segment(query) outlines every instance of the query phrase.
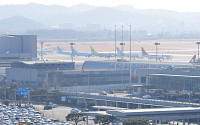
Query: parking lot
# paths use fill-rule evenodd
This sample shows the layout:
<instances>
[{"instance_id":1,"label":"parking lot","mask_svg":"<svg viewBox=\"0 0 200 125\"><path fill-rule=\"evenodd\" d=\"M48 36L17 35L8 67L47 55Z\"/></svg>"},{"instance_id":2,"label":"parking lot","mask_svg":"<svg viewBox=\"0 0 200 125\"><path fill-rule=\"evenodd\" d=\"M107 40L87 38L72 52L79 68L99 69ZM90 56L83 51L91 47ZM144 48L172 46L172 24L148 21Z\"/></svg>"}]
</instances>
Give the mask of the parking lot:
<instances>
[{"instance_id":1,"label":"parking lot","mask_svg":"<svg viewBox=\"0 0 200 125\"><path fill-rule=\"evenodd\" d=\"M50 118L57 119L61 121L66 120L65 117L70 113L73 108L77 108L78 107L75 107L71 106L73 107L65 106L59 106L56 108L51 109L53 110L44 110L44 105L34 105L35 109L40 111L42 115L43 115L48 118ZM89 118L88 124L89 123L91 125L95 125L92 119L94 118L90 117ZM86 122L80 122L79 125L86 125ZM67 122L73 124L75 123L73 122ZM79 109L81 110L81 108L78 108Z\"/></svg>"},{"instance_id":2,"label":"parking lot","mask_svg":"<svg viewBox=\"0 0 200 125\"><path fill-rule=\"evenodd\" d=\"M44 117L44 113L41 112L33 109L34 108L23 108L15 106L8 106L0 104L0 124L3 125L19 125L17 124L22 123L32 125L69 125L69 123L64 121L60 121L51 117ZM62 109L62 108L63 107L59 108Z\"/></svg>"}]
</instances>

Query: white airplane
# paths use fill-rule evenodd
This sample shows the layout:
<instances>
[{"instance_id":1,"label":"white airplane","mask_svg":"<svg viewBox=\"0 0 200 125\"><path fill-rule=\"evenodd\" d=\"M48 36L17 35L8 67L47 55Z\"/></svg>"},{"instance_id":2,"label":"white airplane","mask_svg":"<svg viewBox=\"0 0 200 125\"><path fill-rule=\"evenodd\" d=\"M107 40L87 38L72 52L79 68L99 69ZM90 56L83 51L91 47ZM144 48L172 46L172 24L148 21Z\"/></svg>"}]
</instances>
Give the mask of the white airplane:
<instances>
[{"instance_id":1,"label":"white airplane","mask_svg":"<svg viewBox=\"0 0 200 125\"><path fill-rule=\"evenodd\" d=\"M100 52L96 52L92 46L91 47L90 46L92 55L96 56L103 57L107 58L114 57L115 54L113 53L106 53Z\"/></svg>"},{"instance_id":2,"label":"white airplane","mask_svg":"<svg viewBox=\"0 0 200 125\"><path fill-rule=\"evenodd\" d=\"M121 50L117 47L117 53L119 57L120 55L120 57L124 55L124 57L130 57L130 53L125 53L123 54ZM131 57L136 58L142 58L142 54L140 53L131 53Z\"/></svg>"},{"instance_id":3,"label":"white airplane","mask_svg":"<svg viewBox=\"0 0 200 125\"><path fill-rule=\"evenodd\" d=\"M75 57L75 55L78 56L84 56L88 57L92 56L91 52L80 52L76 51L72 45L71 46L72 53Z\"/></svg>"},{"instance_id":4,"label":"white airplane","mask_svg":"<svg viewBox=\"0 0 200 125\"><path fill-rule=\"evenodd\" d=\"M67 55L71 55L73 53L69 52L63 52L59 46L57 47L58 51L57 53Z\"/></svg>"},{"instance_id":5,"label":"white airplane","mask_svg":"<svg viewBox=\"0 0 200 125\"><path fill-rule=\"evenodd\" d=\"M143 47L141 48L142 50L142 56L147 58L150 59L156 59L157 57L158 60L163 59L167 59L168 60L173 58L173 56L171 55L156 55L158 56L154 55L150 55L145 51Z\"/></svg>"},{"instance_id":6,"label":"white airplane","mask_svg":"<svg viewBox=\"0 0 200 125\"><path fill-rule=\"evenodd\" d=\"M196 55L194 55L190 61L189 63L196 63Z\"/></svg>"},{"instance_id":7,"label":"white airplane","mask_svg":"<svg viewBox=\"0 0 200 125\"><path fill-rule=\"evenodd\" d=\"M195 54L189 62L190 63L194 64L198 64L199 63L200 65L200 60L199 62L197 58L196 57L196 56Z\"/></svg>"}]
</instances>

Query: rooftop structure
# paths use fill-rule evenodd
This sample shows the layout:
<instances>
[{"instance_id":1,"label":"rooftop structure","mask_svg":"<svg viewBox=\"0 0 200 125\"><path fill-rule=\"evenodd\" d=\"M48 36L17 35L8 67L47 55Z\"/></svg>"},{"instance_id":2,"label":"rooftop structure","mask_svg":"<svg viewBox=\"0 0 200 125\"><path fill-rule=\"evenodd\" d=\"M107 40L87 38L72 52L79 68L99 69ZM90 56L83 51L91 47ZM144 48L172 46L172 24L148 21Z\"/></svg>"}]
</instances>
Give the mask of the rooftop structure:
<instances>
[{"instance_id":1,"label":"rooftop structure","mask_svg":"<svg viewBox=\"0 0 200 125\"><path fill-rule=\"evenodd\" d=\"M200 108L198 107L178 107L174 108L161 108L143 109L138 109L120 110L109 110L105 112L107 113L116 116L126 119L141 119L158 120L171 120L188 119L199 119L200 117L199 112L200 114Z\"/></svg>"}]
</instances>

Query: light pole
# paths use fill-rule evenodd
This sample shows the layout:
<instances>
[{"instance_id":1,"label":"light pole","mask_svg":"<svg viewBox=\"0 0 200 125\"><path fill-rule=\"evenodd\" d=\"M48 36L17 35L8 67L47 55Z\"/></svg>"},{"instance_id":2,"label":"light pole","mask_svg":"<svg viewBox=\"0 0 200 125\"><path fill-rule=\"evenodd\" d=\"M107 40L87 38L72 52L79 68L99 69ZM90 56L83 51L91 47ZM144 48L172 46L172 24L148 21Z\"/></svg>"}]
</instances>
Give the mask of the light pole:
<instances>
[{"instance_id":1,"label":"light pole","mask_svg":"<svg viewBox=\"0 0 200 125\"><path fill-rule=\"evenodd\" d=\"M115 70L116 68L117 62L116 57L117 59L116 55L117 57L116 52L116 24L115 26Z\"/></svg>"},{"instance_id":2,"label":"light pole","mask_svg":"<svg viewBox=\"0 0 200 125\"><path fill-rule=\"evenodd\" d=\"M41 60L43 60L43 49L44 41L42 41L40 42L41 46Z\"/></svg>"},{"instance_id":3,"label":"light pole","mask_svg":"<svg viewBox=\"0 0 200 125\"><path fill-rule=\"evenodd\" d=\"M71 59L73 63L73 58L74 54L73 50L71 50ZM70 43L70 47L71 46L75 45L75 43Z\"/></svg>"},{"instance_id":4,"label":"light pole","mask_svg":"<svg viewBox=\"0 0 200 125\"><path fill-rule=\"evenodd\" d=\"M157 46L161 44L157 42L153 44L156 45L156 63L157 61Z\"/></svg>"},{"instance_id":5,"label":"light pole","mask_svg":"<svg viewBox=\"0 0 200 125\"><path fill-rule=\"evenodd\" d=\"M188 93L188 97L189 103L190 105L190 93Z\"/></svg>"},{"instance_id":6,"label":"light pole","mask_svg":"<svg viewBox=\"0 0 200 125\"><path fill-rule=\"evenodd\" d=\"M123 43L120 43L122 52L122 85L124 82L123 74L124 72L124 47L125 43L121 42Z\"/></svg>"},{"instance_id":7,"label":"light pole","mask_svg":"<svg viewBox=\"0 0 200 125\"><path fill-rule=\"evenodd\" d=\"M199 65L199 46L200 42L195 43L198 45L198 56L197 65Z\"/></svg>"},{"instance_id":8,"label":"light pole","mask_svg":"<svg viewBox=\"0 0 200 125\"><path fill-rule=\"evenodd\" d=\"M87 71L88 73L88 93L90 93L90 81L89 70Z\"/></svg>"},{"instance_id":9,"label":"light pole","mask_svg":"<svg viewBox=\"0 0 200 125\"><path fill-rule=\"evenodd\" d=\"M123 58L122 62L123 60L122 69L122 85L124 82L124 77L123 79L124 71L124 46L125 44L123 40L123 24L122 26L122 43L120 43L122 52L122 60Z\"/></svg>"}]
</instances>

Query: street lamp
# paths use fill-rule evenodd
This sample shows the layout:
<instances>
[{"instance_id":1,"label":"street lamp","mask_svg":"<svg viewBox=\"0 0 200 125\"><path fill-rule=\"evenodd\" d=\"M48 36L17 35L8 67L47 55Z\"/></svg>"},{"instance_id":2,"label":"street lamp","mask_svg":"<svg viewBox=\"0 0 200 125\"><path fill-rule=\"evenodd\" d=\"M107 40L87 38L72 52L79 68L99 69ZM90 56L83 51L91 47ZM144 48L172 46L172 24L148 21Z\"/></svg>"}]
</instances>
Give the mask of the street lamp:
<instances>
[{"instance_id":1,"label":"street lamp","mask_svg":"<svg viewBox=\"0 0 200 125\"><path fill-rule=\"evenodd\" d=\"M157 61L157 46L161 44L157 42L153 44L156 45L156 63Z\"/></svg>"},{"instance_id":2,"label":"street lamp","mask_svg":"<svg viewBox=\"0 0 200 125\"><path fill-rule=\"evenodd\" d=\"M121 42L123 43L120 43L122 52L122 63L123 61L122 68L122 85L124 82L124 77L123 79L124 69L124 47L125 43Z\"/></svg>"},{"instance_id":3,"label":"street lamp","mask_svg":"<svg viewBox=\"0 0 200 125\"><path fill-rule=\"evenodd\" d=\"M71 50L71 59L73 63L73 58L74 54L73 50ZM75 43L70 43L70 47L71 46L75 45Z\"/></svg>"},{"instance_id":4,"label":"street lamp","mask_svg":"<svg viewBox=\"0 0 200 125\"><path fill-rule=\"evenodd\" d=\"M44 41L42 41L40 42L41 46L41 60L43 60L43 49Z\"/></svg>"},{"instance_id":5,"label":"street lamp","mask_svg":"<svg viewBox=\"0 0 200 125\"><path fill-rule=\"evenodd\" d=\"M190 105L190 93L188 93L188 97L189 103Z\"/></svg>"},{"instance_id":6,"label":"street lamp","mask_svg":"<svg viewBox=\"0 0 200 125\"><path fill-rule=\"evenodd\" d=\"M198 56L197 65L199 65L199 46L200 42L195 43L198 45Z\"/></svg>"}]
</instances>

